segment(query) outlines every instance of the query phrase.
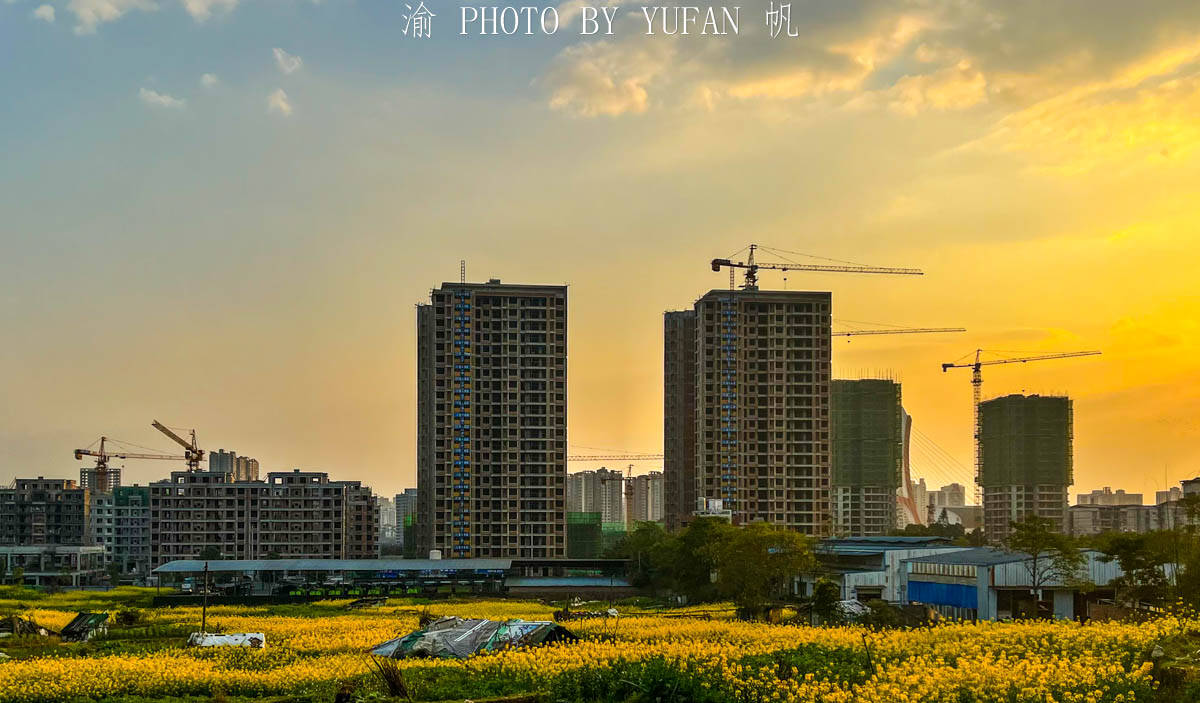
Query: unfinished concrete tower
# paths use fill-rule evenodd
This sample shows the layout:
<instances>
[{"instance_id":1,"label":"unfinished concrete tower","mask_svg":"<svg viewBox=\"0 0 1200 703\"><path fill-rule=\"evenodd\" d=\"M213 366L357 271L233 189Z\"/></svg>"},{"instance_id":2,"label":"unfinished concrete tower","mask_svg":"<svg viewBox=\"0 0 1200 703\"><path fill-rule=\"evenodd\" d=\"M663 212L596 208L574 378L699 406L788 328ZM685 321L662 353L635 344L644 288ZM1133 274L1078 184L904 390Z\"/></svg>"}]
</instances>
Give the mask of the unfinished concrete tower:
<instances>
[{"instance_id":1,"label":"unfinished concrete tower","mask_svg":"<svg viewBox=\"0 0 1200 703\"><path fill-rule=\"evenodd\" d=\"M886 535L897 526L897 491L901 487L904 453L904 413L902 409L900 384L890 380L878 379L834 380L831 387L832 478L835 532L852 536L869 536Z\"/></svg>"},{"instance_id":2,"label":"unfinished concrete tower","mask_svg":"<svg viewBox=\"0 0 1200 703\"><path fill-rule=\"evenodd\" d=\"M1068 491L1073 482L1073 412L1071 400L1067 397L1014 394L989 400L980 404L980 441L981 463L980 482L983 492L984 530L988 540L999 541L1008 536L1010 522L1019 521L1032 514L1051 520L1062 530L1066 530Z\"/></svg>"},{"instance_id":3,"label":"unfinished concrete tower","mask_svg":"<svg viewBox=\"0 0 1200 703\"><path fill-rule=\"evenodd\" d=\"M567 290L566 286L514 285L492 280L486 283L446 283L432 292L430 304L418 307L418 538L422 553L440 549L444 558L561 558L566 556L567 340Z\"/></svg>"}]
</instances>

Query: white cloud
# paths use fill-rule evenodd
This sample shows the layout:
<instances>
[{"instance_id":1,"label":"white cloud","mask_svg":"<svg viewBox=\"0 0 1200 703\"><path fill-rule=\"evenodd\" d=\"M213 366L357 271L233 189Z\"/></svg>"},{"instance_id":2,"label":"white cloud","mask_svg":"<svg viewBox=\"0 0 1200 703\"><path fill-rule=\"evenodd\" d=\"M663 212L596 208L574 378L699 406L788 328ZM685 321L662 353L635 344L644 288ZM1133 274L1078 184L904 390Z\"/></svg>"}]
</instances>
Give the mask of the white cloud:
<instances>
[{"instance_id":1,"label":"white cloud","mask_svg":"<svg viewBox=\"0 0 1200 703\"><path fill-rule=\"evenodd\" d=\"M273 52L276 63L280 71L286 75L290 75L296 71L301 67L303 62L301 58L290 54L280 48L274 48Z\"/></svg>"},{"instance_id":2,"label":"white cloud","mask_svg":"<svg viewBox=\"0 0 1200 703\"><path fill-rule=\"evenodd\" d=\"M190 16L198 22L202 22L210 18L213 14L215 10L221 13L226 13L233 10L238 5L238 0L181 0L181 2Z\"/></svg>"},{"instance_id":3,"label":"white cloud","mask_svg":"<svg viewBox=\"0 0 1200 703\"><path fill-rule=\"evenodd\" d=\"M55 20L55 11L54 7L48 4L43 4L35 9L32 13L33 17L44 21L48 23L53 23Z\"/></svg>"},{"instance_id":4,"label":"white cloud","mask_svg":"<svg viewBox=\"0 0 1200 703\"><path fill-rule=\"evenodd\" d=\"M139 97L145 104L157 107L175 109L179 109L183 108L185 104L185 100L147 88L143 87L139 90Z\"/></svg>"},{"instance_id":5,"label":"white cloud","mask_svg":"<svg viewBox=\"0 0 1200 703\"><path fill-rule=\"evenodd\" d=\"M133 10L154 11L158 9L158 5L152 0L70 0L66 8L76 17L77 23L74 29L75 33L81 35L94 33L99 24L114 21Z\"/></svg>"},{"instance_id":6,"label":"white cloud","mask_svg":"<svg viewBox=\"0 0 1200 703\"><path fill-rule=\"evenodd\" d=\"M889 91L890 98L889 107L894 111L911 116L927 110L945 110L966 109L987 100L987 79L965 59L955 65L940 70L934 73L914 76L904 76L895 83Z\"/></svg>"},{"instance_id":7,"label":"white cloud","mask_svg":"<svg viewBox=\"0 0 1200 703\"><path fill-rule=\"evenodd\" d=\"M285 117L292 115L293 109L287 95L283 89L277 89L267 97L268 109L271 112L276 112Z\"/></svg>"},{"instance_id":8,"label":"white cloud","mask_svg":"<svg viewBox=\"0 0 1200 703\"><path fill-rule=\"evenodd\" d=\"M648 87L669 65L674 42L640 42L638 46L601 41L568 47L556 58L555 65L543 80L550 90L550 108L589 117L603 115L612 116L646 111L649 101Z\"/></svg>"},{"instance_id":9,"label":"white cloud","mask_svg":"<svg viewBox=\"0 0 1200 703\"><path fill-rule=\"evenodd\" d=\"M200 81L201 85L206 88L212 88L216 86L220 83L220 79L214 74L210 73L206 73L201 76Z\"/></svg>"}]
</instances>

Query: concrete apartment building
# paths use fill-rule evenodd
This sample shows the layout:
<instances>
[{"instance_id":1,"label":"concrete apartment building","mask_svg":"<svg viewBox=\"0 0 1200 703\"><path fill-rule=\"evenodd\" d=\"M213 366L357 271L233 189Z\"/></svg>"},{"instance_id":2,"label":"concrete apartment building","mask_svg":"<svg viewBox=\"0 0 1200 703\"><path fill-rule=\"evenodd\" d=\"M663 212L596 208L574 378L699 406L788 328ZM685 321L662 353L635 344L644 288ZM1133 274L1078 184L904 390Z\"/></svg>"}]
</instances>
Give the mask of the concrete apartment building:
<instances>
[{"instance_id":1,"label":"concrete apartment building","mask_svg":"<svg viewBox=\"0 0 1200 703\"><path fill-rule=\"evenodd\" d=\"M936 509L948 507L964 507L966 504L966 493L967 489L964 485L956 483L953 483L943 486L936 491L932 491L928 492L928 505L932 508Z\"/></svg>"},{"instance_id":2,"label":"concrete apartment building","mask_svg":"<svg viewBox=\"0 0 1200 703\"><path fill-rule=\"evenodd\" d=\"M396 519L396 507L393 499L382 496L374 496L378 518L378 534L377 538L379 543L395 544L399 542L399 537Z\"/></svg>"},{"instance_id":3,"label":"concrete apartment building","mask_svg":"<svg viewBox=\"0 0 1200 703\"><path fill-rule=\"evenodd\" d=\"M561 558L566 556L567 354L567 290L565 286L512 285L493 279L486 283L443 283L417 311L418 345L418 541L421 554L437 548L445 558Z\"/></svg>"},{"instance_id":4,"label":"concrete apartment building","mask_svg":"<svg viewBox=\"0 0 1200 703\"><path fill-rule=\"evenodd\" d=\"M394 496L394 503L397 540L405 556L409 558L414 558L418 557L416 543L416 518L419 502L417 489L409 488Z\"/></svg>"},{"instance_id":5,"label":"concrete apartment building","mask_svg":"<svg viewBox=\"0 0 1200 703\"><path fill-rule=\"evenodd\" d=\"M1115 506L1135 505L1139 506L1143 504L1143 493L1126 493L1123 489L1119 489L1114 492L1111 488L1106 486L1101 489L1096 489L1087 494L1077 494L1077 505L1092 505Z\"/></svg>"},{"instance_id":6,"label":"concrete apartment building","mask_svg":"<svg viewBox=\"0 0 1200 703\"><path fill-rule=\"evenodd\" d=\"M599 513L603 524L624 524L626 515L624 488L625 477L622 472L605 468L578 472L567 475L567 512L572 513Z\"/></svg>"},{"instance_id":7,"label":"concrete apartment building","mask_svg":"<svg viewBox=\"0 0 1200 703\"><path fill-rule=\"evenodd\" d=\"M230 473L219 471L175 471L169 479L150 484L150 522L153 562L155 566L177 559L194 559L210 547L226 559L259 559L268 557L362 559L378 557L377 516L371 490L356 481L330 481L326 473L295 470L288 472L269 472L266 481L234 481Z\"/></svg>"},{"instance_id":8,"label":"concrete apartment building","mask_svg":"<svg viewBox=\"0 0 1200 703\"><path fill-rule=\"evenodd\" d=\"M665 523L668 530L675 530L687 525L697 507L697 490L695 469L696 443L696 310L664 312L664 443Z\"/></svg>"},{"instance_id":9,"label":"concrete apartment building","mask_svg":"<svg viewBox=\"0 0 1200 703\"><path fill-rule=\"evenodd\" d=\"M255 459L243 456L239 456L232 450L219 449L209 453L209 471L228 473L232 475L234 481L259 481L259 462Z\"/></svg>"},{"instance_id":10,"label":"concrete apartment building","mask_svg":"<svg viewBox=\"0 0 1200 703\"><path fill-rule=\"evenodd\" d=\"M111 492L116 487L121 485L121 467L108 467L101 469L94 467L80 467L80 474L79 487L99 491Z\"/></svg>"},{"instance_id":11,"label":"concrete apartment building","mask_svg":"<svg viewBox=\"0 0 1200 703\"><path fill-rule=\"evenodd\" d=\"M831 385L831 423L833 508L836 533L854 537L885 536L897 527L898 491L902 485L904 470L904 413L901 403L901 385L893 381L882 379L834 380Z\"/></svg>"},{"instance_id":12,"label":"concrete apartment building","mask_svg":"<svg viewBox=\"0 0 1200 703\"><path fill-rule=\"evenodd\" d=\"M695 303L696 330L695 415L695 482L698 501L720 499L735 525L761 520L813 535L829 533L833 521L830 490L831 466L830 415L831 349L831 294L827 292L765 291L756 289L712 290ZM681 393L681 382L664 386L665 393ZM667 469L681 465L672 456ZM665 446L677 446L672 439Z\"/></svg>"},{"instance_id":13,"label":"concrete apartment building","mask_svg":"<svg viewBox=\"0 0 1200 703\"><path fill-rule=\"evenodd\" d=\"M112 493L112 520L111 561L119 567L122 573L144 576L148 574L152 563L150 516L150 491L148 487L135 485L129 486L117 486Z\"/></svg>"},{"instance_id":14,"label":"concrete apartment building","mask_svg":"<svg viewBox=\"0 0 1200 703\"><path fill-rule=\"evenodd\" d=\"M88 519L88 529L89 537L85 543L92 545L104 547L104 560L106 564L113 561L115 542L115 502L113 493L95 490L88 490L88 497L90 505Z\"/></svg>"},{"instance_id":15,"label":"concrete apartment building","mask_svg":"<svg viewBox=\"0 0 1200 703\"><path fill-rule=\"evenodd\" d=\"M632 496L631 505L627 508L630 512L630 519L634 522L664 522L665 516L665 482L663 473L658 471L653 471L632 478Z\"/></svg>"},{"instance_id":16,"label":"concrete apartment building","mask_svg":"<svg viewBox=\"0 0 1200 703\"><path fill-rule=\"evenodd\" d=\"M1068 521L1069 533L1074 536L1091 536L1110 531L1143 533L1160 529L1161 521L1159 506L1108 504L1081 504L1068 508Z\"/></svg>"},{"instance_id":17,"label":"concrete apartment building","mask_svg":"<svg viewBox=\"0 0 1200 703\"><path fill-rule=\"evenodd\" d=\"M93 502L90 489L82 488L74 480L37 478L16 479L8 486L0 489L0 544L19 546L62 545L92 545L94 538L91 517Z\"/></svg>"},{"instance_id":18,"label":"concrete apartment building","mask_svg":"<svg viewBox=\"0 0 1200 703\"><path fill-rule=\"evenodd\" d=\"M989 400L980 404L981 485L983 489L984 535L991 541L1000 541L1007 537L1011 521L1019 521L1031 514L1049 519L1064 532L1069 528L1067 521L1068 489L1073 484L1072 405L1067 397L1014 394Z\"/></svg>"}]
</instances>

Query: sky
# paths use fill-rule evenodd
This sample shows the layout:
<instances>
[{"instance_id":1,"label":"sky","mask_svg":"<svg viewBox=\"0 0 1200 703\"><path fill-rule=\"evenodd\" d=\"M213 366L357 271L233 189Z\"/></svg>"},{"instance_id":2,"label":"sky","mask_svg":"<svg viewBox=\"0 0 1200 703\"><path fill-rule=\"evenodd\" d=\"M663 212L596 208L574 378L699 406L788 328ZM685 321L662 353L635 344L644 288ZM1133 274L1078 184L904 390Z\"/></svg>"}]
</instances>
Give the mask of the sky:
<instances>
[{"instance_id":1,"label":"sky","mask_svg":"<svg viewBox=\"0 0 1200 703\"><path fill-rule=\"evenodd\" d=\"M971 480L972 422L969 371L941 372L941 365L984 347L1000 356L1098 349L1102 356L985 369L984 394L1067 393L1075 400L1075 493L1106 485L1149 494L1200 473L1200 296L1193 283L1199 263L1200 4L1189 0L1058 2L995 0L851 0L790 3L793 35L768 36L765 2L742 5L738 36L647 36L639 5L620 2L612 36L579 36L580 1L559 5L561 29L553 36L459 36L459 5L433 0L432 37L404 35L406 3L374 0L0 0L0 482L19 476L78 476L71 452L105 435L167 452L174 448L149 422L196 428L200 444L257 457L266 471L303 467L363 481L386 495L415 484L415 306L466 262L467 278L569 285L569 445L574 453L659 452L662 446L662 316L729 282L707 263L750 244L875 265L920 267L921 278L763 272L762 287L833 291L835 329L887 325L967 327L966 334L834 338L835 377L885 376L899 380L917 432L912 470L933 485ZM167 461L127 461L125 482L156 480L175 467Z\"/></svg>"}]
</instances>

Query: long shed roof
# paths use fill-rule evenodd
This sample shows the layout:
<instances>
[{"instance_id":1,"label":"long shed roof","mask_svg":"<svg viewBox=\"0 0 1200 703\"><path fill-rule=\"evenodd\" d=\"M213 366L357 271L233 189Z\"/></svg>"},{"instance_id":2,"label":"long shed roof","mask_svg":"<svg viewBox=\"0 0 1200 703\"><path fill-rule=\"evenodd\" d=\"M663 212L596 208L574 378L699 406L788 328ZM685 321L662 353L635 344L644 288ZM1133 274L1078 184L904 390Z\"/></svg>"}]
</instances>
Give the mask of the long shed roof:
<instances>
[{"instance_id":1,"label":"long shed roof","mask_svg":"<svg viewBox=\"0 0 1200 703\"><path fill-rule=\"evenodd\" d=\"M440 560L420 559L271 559L261 560L175 560L154 568L153 573L202 573L207 563L209 572L284 571L327 571L331 572L350 571L480 571L507 570L511 568L511 559L444 559Z\"/></svg>"}]
</instances>

